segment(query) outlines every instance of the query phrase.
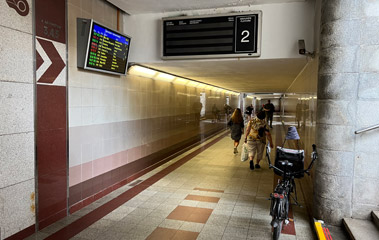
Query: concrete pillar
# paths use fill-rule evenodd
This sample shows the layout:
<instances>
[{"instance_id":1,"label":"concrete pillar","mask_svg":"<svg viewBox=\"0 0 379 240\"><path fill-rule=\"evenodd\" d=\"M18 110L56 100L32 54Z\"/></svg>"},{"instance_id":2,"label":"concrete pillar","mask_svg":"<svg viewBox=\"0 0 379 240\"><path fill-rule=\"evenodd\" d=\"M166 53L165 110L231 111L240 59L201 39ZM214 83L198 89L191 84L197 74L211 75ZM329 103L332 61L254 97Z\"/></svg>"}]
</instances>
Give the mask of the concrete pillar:
<instances>
[{"instance_id":1,"label":"concrete pillar","mask_svg":"<svg viewBox=\"0 0 379 240\"><path fill-rule=\"evenodd\" d=\"M314 217L339 226L343 217L368 218L370 211L378 208L379 204L376 195L378 187L379 157L378 143L379 139L379 131L357 135L353 134L355 130L379 123L379 21L379 1L359 0L322 0L321 21L319 71L318 87L317 140L319 159L315 173L314 184Z\"/></svg>"}]
</instances>

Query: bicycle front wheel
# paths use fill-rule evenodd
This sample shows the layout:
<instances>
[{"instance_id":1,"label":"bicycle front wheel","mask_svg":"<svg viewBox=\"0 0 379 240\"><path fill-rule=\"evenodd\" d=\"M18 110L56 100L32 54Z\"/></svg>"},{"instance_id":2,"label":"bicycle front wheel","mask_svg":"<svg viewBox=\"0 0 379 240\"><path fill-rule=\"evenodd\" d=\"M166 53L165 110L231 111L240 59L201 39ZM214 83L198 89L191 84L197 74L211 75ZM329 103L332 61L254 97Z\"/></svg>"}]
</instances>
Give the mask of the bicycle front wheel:
<instances>
[{"instance_id":1,"label":"bicycle front wheel","mask_svg":"<svg viewBox=\"0 0 379 240\"><path fill-rule=\"evenodd\" d=\"M273 232L273 240L279 240L280 235L281 233L283 221L279 221L277 225L277 227L274 227Z\"/></svg>"}]
</instances>

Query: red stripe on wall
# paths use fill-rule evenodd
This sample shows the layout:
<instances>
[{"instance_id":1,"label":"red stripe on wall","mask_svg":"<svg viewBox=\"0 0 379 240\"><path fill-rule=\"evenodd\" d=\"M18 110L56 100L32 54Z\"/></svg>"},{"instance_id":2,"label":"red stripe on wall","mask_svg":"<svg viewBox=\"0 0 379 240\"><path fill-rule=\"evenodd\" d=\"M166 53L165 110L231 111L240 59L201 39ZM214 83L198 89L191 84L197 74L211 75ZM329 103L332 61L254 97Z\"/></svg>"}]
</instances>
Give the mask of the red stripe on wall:
<instances>
[{"instance_id":1,"label":"red stripe on wall","mask_svg":"<svg viewBox=\"0 0 379 240\"><path fill-rule=\"evenodd\" d=\"M47 0L35 0L35 19L36 35L47 39L59 42L65 44L66 42L66 0L53 0L55 1Z\"/></svg>"},{"instance_id":2,"label":"red stripe on wall","mask_svg":"<svg viewBox=\"0 0 379 240\"><path fill-rule=\"evenodd\" d=\"M37 217L39 225L39 229L43 228L67 215L67 147L66 92L66 87L46 85L37 85L37 139L36 143L37 147L37 160L38 182L38 208Z\"/></svg>"}]
</instances>

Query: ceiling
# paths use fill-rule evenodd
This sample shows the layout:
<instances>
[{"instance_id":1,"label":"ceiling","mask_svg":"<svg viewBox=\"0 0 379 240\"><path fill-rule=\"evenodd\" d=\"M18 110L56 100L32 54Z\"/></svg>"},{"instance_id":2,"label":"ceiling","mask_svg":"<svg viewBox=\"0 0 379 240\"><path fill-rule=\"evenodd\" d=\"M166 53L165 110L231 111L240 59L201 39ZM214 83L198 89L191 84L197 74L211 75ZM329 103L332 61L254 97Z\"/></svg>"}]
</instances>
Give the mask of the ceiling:
<instances>
[{"instance_id":1,"label":"ceiling","mask_svg":"<svg viewBox=\"0 0 379 240\"><path fill-rule=\"evenodd\" d=\"M246 59L242 58L241 60L232 59L228 60L222 59L197 60L187 61L180 60L154 63L137 63L145 66L183 77L188 78L206 83L238 92L257 93L264 93L285 92L306 64L306 58L278 59ZM190 1L186 0L108 0L108 1L131 15L137 14L156 13L179 11L220 8L244 6L267 4L298 2L304 2L310 0L194 0Z\"/></svg>"},{"instance_id":2,"label":"ceiling","mask_svg":"<svg viewBox=\"0 0 379 240\"><path fill-rule=\"evenodd\" d=\"M269 4L282 3L299 2L305 2L310 0L191 0L193 1L185 0L106 0L116 6L127 13L131 15L138 14L171 12L192 10L209 9L244 6L256 5Z\"/></svg>"},{"instance_id":3,"label":"ceiling","mask_svg":"<svg viewBox=\"0 0 379 240\"><path fill-rule=\"evenodd\" d=\"M285 92L292 82L305 66L306 62L306 58L297 58L295 59L277 59L261 60L257 59L249 60L229 60L207 61L179 61L156 63L146 63L142 65L169 73L210 84L239 92L260 93L278 93Z\"/></svg>"}]
</instances>

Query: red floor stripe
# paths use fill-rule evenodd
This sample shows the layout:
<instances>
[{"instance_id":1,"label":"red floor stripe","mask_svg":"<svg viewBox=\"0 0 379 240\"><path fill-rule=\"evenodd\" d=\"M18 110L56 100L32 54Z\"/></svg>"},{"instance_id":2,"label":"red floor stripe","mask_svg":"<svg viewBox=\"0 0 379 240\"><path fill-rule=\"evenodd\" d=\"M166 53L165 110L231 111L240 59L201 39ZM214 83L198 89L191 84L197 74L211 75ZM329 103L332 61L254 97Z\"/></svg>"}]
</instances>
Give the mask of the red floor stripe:
<instances>
[{"instance_id":1,"label":"red floor stripe","mask_svg":"<svg viewBox=\"0 0 379 240\"><path fill-rule=\"evenodd\" d=\"M51 240L64 240L69 239L73 237L120 206L131 199L144 190L184 164L200 153L204 151L216 143L230 133L227 132L208 143L204 146L187 155L171 165L144 181L132 188L121 194L117 197L104 204L98 208L58 231L44 239Z\"/></svg>"},{"instance_id":2,"label":"red floor stripe","mask_svg":"<svg viewBox=\"0 0 379 240\"><path fill-rule=\"evenodd\" d=\"M287 225L283 225L282 232L282 233L292 235L296 235L295 226L294 221L290 221ZM290 219L293 219L293 214L292 207L290 204L289 213L288 215Z\"/></svg>"}]
</instances>

